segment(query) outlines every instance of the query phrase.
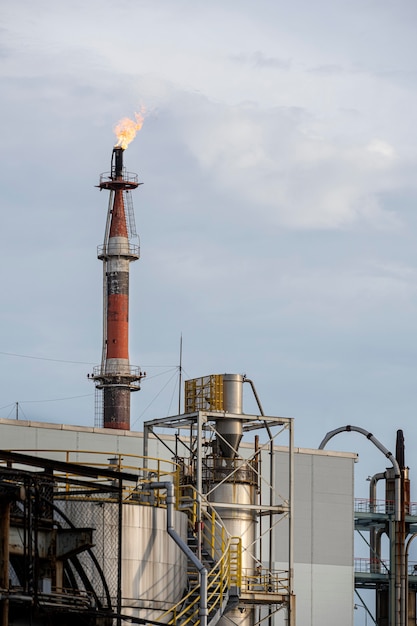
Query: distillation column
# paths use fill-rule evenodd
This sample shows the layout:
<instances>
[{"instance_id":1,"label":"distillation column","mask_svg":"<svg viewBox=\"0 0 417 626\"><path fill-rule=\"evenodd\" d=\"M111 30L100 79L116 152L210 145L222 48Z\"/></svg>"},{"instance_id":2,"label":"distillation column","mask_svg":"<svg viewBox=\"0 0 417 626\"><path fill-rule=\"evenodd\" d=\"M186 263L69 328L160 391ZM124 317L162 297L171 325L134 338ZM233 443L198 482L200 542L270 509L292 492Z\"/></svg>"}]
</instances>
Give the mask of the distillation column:
<instances>
[{"instance_id":1,"label":"distillation column","mask_svg":"<svg viewBox=\"0 0 417 626\"><path fill-rule=\"evenodd\" d=\"M99 425L108 428L130 430L130 392L140 390L140 381L144 375L138 367L131 367L129 360L129 262L139 259L139 246L131 243L130 239L135 236L133 211L129 203L130 199L129 191L138 187L137 175L126 172L123 166L123 147L114 147L112 157L112 165L110 174L102 174L98 188L109 190L110 194L104 243L98 250L98 258L103 261L103 344L101 365L94 370L93 378L99 391L103 393L102 414L102 421Z\"/></svg>"},{"instance_id":2,"label":"distillation column","mask_svg":"<svg viewBox=\"0 0 417 626\"><path fill-rule=\"evenodd\" d=\"M211 493L209 498L215 509L218 502L218 512L228 532L233 536L241 537L242 543L242 573L244 577L254 577L256 564L255 554L256 532L256 514L253 507L256 503L258 484L258 476L252 464L244 462L238 454L238 450L242 437L242 420L237 416L242 415L243 376L235 374L223 374L224 414L216 420L216 437L211 480ZM243 605L228 612L219 622L220 626L228 626L232 623L242 626L251 626L254 622L254 609Z\"/></svg>"}]
</instances>

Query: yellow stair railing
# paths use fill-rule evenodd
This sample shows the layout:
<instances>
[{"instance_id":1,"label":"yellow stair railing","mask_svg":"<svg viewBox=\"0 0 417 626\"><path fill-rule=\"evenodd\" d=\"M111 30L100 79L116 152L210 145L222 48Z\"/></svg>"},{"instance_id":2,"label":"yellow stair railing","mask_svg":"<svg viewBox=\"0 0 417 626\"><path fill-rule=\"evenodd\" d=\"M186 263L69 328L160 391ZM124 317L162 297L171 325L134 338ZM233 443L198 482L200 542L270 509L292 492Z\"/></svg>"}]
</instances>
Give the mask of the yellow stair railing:
<instances>
[{"instance_id":1,"label":"yellow stair railing","mask_svg":"<svg viewBox=\"0 0 417 626\"><path fill-rule=\"evenodd\" d=\"M192 485L181 486L178 504L179 510L186 512L188 516L190 535L196 538L195 532L199 523L201 531L201 551L208 570L207 596L208 618L208 624L217 613L221 613L224 609L228 599L228 593L231 586L240 587L241 577L241 539L236 537L230 537L220 518L210 503L203 499L202 504L201 520L197 520L197 492ZM186 626L190 623L194 626L199 626L200 588L197 572L193 570L188 573L191 587L187 594L176 604L159 616L158 621L174 626Z\"/></svg>"}]
</instances>

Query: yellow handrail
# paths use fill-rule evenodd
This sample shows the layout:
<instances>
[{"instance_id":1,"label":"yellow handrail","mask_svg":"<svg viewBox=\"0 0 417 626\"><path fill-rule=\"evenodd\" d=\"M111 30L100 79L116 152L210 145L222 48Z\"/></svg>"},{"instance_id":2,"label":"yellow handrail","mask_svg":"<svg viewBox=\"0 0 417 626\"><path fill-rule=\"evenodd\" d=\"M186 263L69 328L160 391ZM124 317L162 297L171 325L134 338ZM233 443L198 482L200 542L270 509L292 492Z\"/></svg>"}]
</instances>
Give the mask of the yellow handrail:
<instances>
[{"instance_id":1,"label":"yellow handrail","mask_svg":"<svg viewBox=\"0 0 417 626\"><path fill-rule=\"evenodd\" d=\"M230 537L220 518L210 503L203 498L200 498L202 505L202 550L206 557L212 559L213 564L208 573L207 598L209 615L222 607L227 598L227 591L231 585L239 586L241 579L241 539ZM181 620L181 626L185 626L191 622L196 626L200 624L199 613L199 584L195 584L185 597L164 613L157 620L174 626ZM180 487L179 509L187 513L189 522L190 532L194 533L197 527L197 492L191 484ZM193 572L195 579L197 574ZM171 618L166 622L167 617Z\"/></svg>"}]
</instances>

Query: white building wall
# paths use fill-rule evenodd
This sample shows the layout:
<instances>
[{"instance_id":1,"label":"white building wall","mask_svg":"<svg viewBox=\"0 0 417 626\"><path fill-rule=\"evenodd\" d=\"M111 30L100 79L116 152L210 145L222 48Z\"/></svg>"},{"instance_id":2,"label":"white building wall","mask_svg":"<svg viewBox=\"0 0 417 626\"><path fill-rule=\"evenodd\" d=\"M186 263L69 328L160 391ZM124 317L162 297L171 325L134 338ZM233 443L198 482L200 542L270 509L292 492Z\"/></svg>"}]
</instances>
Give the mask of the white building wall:
<instances>
[{"instance_id":1,"label":"white building wall","mask_svg":"<svg viewBox=\"0 0 417 626\"><path fill-rule=\"evenodd\" d=\"M294 589L296 596L297 624L303 626L319 626L336 623L340 626L353 626L354 588L354 545L354 466L356 454L296 448L295 452L294 471ZM274 536L274 552L277 569L285 568L288 561L288 521L285 517L277 524ZM286 449L280 449L276 455L275 480L277 488L284 498L288 497L288 455Z\"/></svg>"},{"instance_id":2,"label":"white building wall","mask_svg":"<svg viewBox=\"0 0 417 626\"><path fill-rule=\"evenodd\" d=\"M338 626L353 626L353 576L352 567L306 564L295 564L295 591L297 599L296 610L297 624L301 626L306 625L319 626L334 624Z\"/></svg>"}]
</instances>

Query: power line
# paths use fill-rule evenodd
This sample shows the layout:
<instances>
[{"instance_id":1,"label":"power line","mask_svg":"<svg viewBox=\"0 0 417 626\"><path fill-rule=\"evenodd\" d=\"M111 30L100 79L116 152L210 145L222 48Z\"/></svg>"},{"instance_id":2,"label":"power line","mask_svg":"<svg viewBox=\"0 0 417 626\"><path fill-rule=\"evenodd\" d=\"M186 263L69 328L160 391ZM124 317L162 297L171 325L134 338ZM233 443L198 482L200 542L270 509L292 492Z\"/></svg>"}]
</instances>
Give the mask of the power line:
<instances>
[{"instance_id":1,"label":"power line","mask_svg":"<svg viewBox=\"0 0 417 626\"><path fill-rule=\"evenodd\" d=\"M88 362L71 360L59 359L24 354L12 353L0 351L0 355L31 359L35 360L39 360L53 362L66 363L73 364L92 365L96 365L96 362ZM163 365L143 365L142 368L146 367L147 369L154 368L169 368L178 367L171 364L165 364Z\"/></svg>"},{"instance_id":2,"label":"power line","mask_svg":"<svg viewBox=\"0 0 417 626\"><path fill-rule=\"evenodd\" d=\"M133 422L132 427L143 417L150 407L157 399L173 379L176 375L176 371L174 371L171 376L165 384L154 397L144 409L135 421Z\"/></svg>"},{"instance_id":3,"label":"power line","mask_svg":"<svg viewBox=\"0 0 417 626\"><path fill-rule=\"evenodd\" d=\"M0 407L0 411L1 410L11 407L15 407L16 403L14 402L3 406L4 407Z\"/></svg>"},{"instance_id":4,"label":"power line","mask_svg":"<svg viewBox=\"0 0 417 626\"><path fill-rule=\"evenodd\" d=\"M82 398L91 397L95 394L92 393L80 395L67 397L38 400L23 400L19 401L19 405L24 404L40 403L44 403L64 401ZM163 372L154 375L147 378L148 380L164 375L168 373L174 372L178 369L171 366L171 368ZM7 408L11 408L15 407L16 403L10 403L0 408L2 410ZM168 383L172 380L172 376L168 382ZM164 386L161 391L166 387ZM158 365L154 367L159 367Z\"/></svg>"},{"instance_id":5,"label":"power line","mask_svg":"<svg viewBox=\"0 0 417 626\"><path fill-rule=\"evenodd\" d=\"M76 396L60 398L41 400L27 400L19 401L19 405L21 404L42 403L52 402L63 401L93 396L94 394L89 393L89 394L80 395Z\"/></svg>"},{"instance_id":6,"label":"power line","mask_svg":"<svg viewBox=\"0 0 417 626\"><path fill-rule=\"evenodd\" d=\"M25 355L21 354L4 352L0 351L0 355L11 356L15 357L31 359L36 360L40 360L54 362L67 363L76 364L91 365L95 365L95 363L78 361L74 361L61 359L56 359L52 358L35 356L31 355Z\"/></svg>"}]
</instances>

